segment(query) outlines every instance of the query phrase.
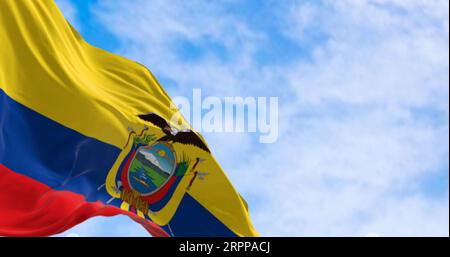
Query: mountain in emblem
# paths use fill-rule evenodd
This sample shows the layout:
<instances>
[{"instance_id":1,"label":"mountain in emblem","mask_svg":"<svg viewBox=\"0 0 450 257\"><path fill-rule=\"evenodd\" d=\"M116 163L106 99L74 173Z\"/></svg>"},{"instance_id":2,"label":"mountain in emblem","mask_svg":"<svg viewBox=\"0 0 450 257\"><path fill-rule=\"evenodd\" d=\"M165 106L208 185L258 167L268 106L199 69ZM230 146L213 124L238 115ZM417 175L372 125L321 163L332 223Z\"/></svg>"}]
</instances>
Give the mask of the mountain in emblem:
<instances>
[{"instance_id":1,"label":"mountain in emblem","mask_svg":"<svg viewBox=\"0 0 450 257\"><path fill-rule=\"evenodd\" d=\"M136 157L135 158L141 162L144 166L145 167L152 169L153 171L157 173L161 176L165 178L168 178L170 175L170 173L160 168L159 165L156 165L151 161L143 154L139 151L136 155ZM145 170L147 170L146 168Z\"/></svg>"}]
</instances>

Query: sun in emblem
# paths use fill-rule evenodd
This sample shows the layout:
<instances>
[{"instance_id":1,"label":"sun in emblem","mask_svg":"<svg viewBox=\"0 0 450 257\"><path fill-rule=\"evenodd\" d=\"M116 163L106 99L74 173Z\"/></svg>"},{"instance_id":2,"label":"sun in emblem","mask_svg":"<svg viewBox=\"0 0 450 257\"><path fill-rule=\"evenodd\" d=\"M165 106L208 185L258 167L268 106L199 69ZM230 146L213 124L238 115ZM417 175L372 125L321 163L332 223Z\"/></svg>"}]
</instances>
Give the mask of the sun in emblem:
<instances>
[{"instance_id":1,"label":"sun in emblem","mask_svg":"<svg viewBox=\"0 0 450 257\"><path fill-rule=\"evenodd\" d=\"M162 157L164 157L166 154L167 153L163 150L161 150L157 153Z\"/></svg>"}]
</instances>

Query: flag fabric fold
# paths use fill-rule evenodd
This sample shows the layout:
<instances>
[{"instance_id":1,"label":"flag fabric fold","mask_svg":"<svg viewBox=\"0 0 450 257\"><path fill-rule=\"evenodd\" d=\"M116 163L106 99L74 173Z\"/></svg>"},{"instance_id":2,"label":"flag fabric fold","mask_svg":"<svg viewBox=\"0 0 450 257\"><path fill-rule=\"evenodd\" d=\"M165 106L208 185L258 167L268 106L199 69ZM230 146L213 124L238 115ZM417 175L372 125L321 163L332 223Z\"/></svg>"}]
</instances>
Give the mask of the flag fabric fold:
<instances>
[{"instance_id":1,"label":"flag fabric fold","mask_svg":"<svg viewBox=\"0 0 450 257\"><path fill-rule=\"evenodd\" d=\"M258 236L250 221L246 203L234 188L217 162L203 139L175 109L170 98L151 73L142 65L92 46L85 42L64 18L53 1L1 0L0 5L0 235L13 236L45 236L60 233L91 217L124 214L141 224L154 236Z\"/></svg>"}]
</instances>

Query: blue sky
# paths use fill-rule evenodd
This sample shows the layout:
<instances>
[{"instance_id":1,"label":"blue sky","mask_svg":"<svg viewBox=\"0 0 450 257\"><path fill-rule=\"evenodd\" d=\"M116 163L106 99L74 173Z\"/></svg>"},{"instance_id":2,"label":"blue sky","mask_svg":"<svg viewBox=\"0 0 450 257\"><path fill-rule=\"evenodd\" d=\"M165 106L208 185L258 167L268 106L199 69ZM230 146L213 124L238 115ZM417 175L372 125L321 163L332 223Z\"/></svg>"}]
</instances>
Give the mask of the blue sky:
<instances>
[{"instance_id":1,"label":"blue sky","mask_svg":"<svg viewBox=\"0 0 450 257\"><path fill-rule=\"evenodd\" d=\"M273 144L259 144L254 133L203 133L214 153L235 186L249 202L251 215L257 229L265 236L364 236L370 234L388 236L449 235L449 22L448 1L391 0L293 1L214 1L112 0L108 1L56 0L63 13L89 43L145 64L157 77L171 96L192 96L192 88L201 88L204 94L218 96L279 96L279 139ZM94 218L61 235L146 236L146 231L124 217Z\"/></svg>"}]
</instances>

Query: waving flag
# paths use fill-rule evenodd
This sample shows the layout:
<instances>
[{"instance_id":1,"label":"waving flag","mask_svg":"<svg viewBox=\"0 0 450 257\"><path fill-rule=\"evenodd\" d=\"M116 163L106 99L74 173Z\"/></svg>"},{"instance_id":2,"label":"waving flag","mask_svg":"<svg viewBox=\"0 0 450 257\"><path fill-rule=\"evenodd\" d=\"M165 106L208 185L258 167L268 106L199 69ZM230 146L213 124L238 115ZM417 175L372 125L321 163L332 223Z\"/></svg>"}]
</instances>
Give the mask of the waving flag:
<instances>
[{"instance_id":1,"label":"waving flag","mask_svg":"<svg viewBox=\"0 0 450 257\"><path fill-rule=\"evenodd\" d=\"M256 232L251 224L246 203L235 190L218 164L212 156L206 143L181 116L172 123L178 112L172 106L171 100L149 71L141 65L87 44L63 17L53 1L0 0L0 235L13 236L44 236L59 233L93 216L109 216L125 214L141 224L154 236L257 236Z\"/></svg>"}]
</instances>

